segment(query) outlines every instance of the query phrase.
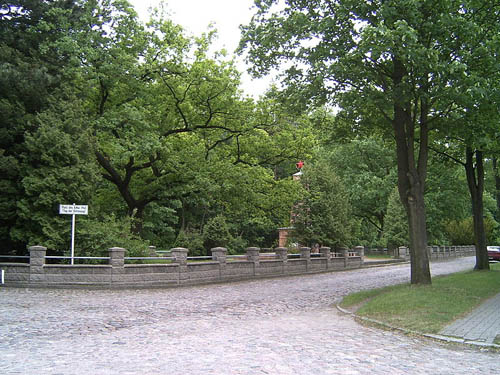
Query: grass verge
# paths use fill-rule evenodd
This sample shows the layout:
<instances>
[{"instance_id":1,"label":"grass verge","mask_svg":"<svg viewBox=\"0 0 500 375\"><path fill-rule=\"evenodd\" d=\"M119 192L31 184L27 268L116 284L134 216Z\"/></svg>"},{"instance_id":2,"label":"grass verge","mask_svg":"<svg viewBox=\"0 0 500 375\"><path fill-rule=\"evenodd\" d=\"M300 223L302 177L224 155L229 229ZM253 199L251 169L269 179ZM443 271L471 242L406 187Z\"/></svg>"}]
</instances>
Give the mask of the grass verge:
<instances>
[{"instance_id":1,"label":"grass verge","mask_svg":"<svg viewBox=\"0 0 500 375\"><path fill-rule=\"evenodd\" d=\"M392 259L394 258L390 255L376 254L372 254L370 255L365 255L365 259L382 260L388 259Z\"/></svg>"},{"instance_id":2,"label":"grass verge","mask_svg":"<svg viewBox=\"0 0 500 375\"><path fill-rule=\"evenodd\" d=\"M413 286L406 284L359 292L345 297L340 305L345 308L362 305L357 311L357 315L375 319L397 327L428 333L437 333L448 324L470 312L482 302L500 292L500 263L490 264L492 271L476 271L462 272L450 275L433 278L433 284L429 286Z\"/></svg>"}]
</instances>

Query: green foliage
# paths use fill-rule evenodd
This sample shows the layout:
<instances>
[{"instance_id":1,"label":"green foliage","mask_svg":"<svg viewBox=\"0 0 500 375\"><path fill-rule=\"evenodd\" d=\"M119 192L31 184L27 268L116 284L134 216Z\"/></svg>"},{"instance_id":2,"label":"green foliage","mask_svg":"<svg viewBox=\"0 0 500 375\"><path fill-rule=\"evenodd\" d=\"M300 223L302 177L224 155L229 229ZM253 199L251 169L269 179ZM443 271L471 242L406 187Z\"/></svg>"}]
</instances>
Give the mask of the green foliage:
<instances>
[{"instance_id":1,"label":"green foliage","mask_svg":"<svg viewBox=\"0 0 500 375\"><path fill-rule=\"evenodd\" d=\"M445 227L445 223L451 220L460 220L470 216L471 210L470 195L468 191L464 173L462 166L445 159L435 154L432 154L428 164L429 171L426 186L425 199L428 228L429 244L441 245L448 244L449 240Z\"/></svg>"},{"instance_id":2,"label":"green foliage","mask_svg":"<svg viewBox=\"0 0 500 375\"><path fill-rule=\"evenodd\" d=\"M245 35L250 44L250 30L263 37L256 52L273 51L262 55L264 71L286 50L291 58L302 57L309 70L297 65L287 72L290 91L286 95L274 89L257 102L242 96L234 63L218 53L209 53L214 31L198 38L187 37L181 27L158 11L145 26L126 1L11 1L11 14L0 22L0 240L5 247L41 244L60 251L69 248L69 218L58 215L59 203L89 204L91 215L77 227L77 235L89 243L79 249L86 254L102 254L109 246L122 246L139 255L149 242L159 247L181 246L191 249L191 255L207 254L211 246L226 246L230 253L242 252L247 245L269 247L277 242L277 227L290 226L290 209L299 201L301 240L333 246L363 243L380 245L382 232L399 243L402 220L387 200L397 178L391 140L384 141L393 129L385 126L393 111L389 98L404 98L413 86L419 96L424 85L429 90L418 98L436 97L435 115L444 114L448 103L468 104L462 93L472 86L475 101L489 85L474 71L468 75L471 81L464 83L465 66L445 60L456 47L440 30L450 27L460 38L468 35L461 16L447 11L454 5L443 0L429 24L419 22L429 4L424 2L421 9L412 1L405 10L393 3L377 5L342 0L335 5L336 13L311 11L327 3L316 0L303 9L290 1L278 18L268 24L265 15L271 2L259 2L259 13ZM463 190L448 181L464 182L455 169L430 164L427 192L429 235L434 242L446 240L443 222L461 220L470 214ZM386 73L392 69L391 51L398 53L410 69L397 93ZM321 102L330 97L344 106L337 116L325 108L302 112L309 102ZM298 159L310 164L302 186L289 178ZM422 45L417 30L439 41L431 49ZM487 143L489 134L482 125L475 135ZM341 14L355 17L361 27L355 29ZM450 124L436 117L435 127L445 131ZM474 112L468 120L483 124L487 120ZM481 61L477 55L461 56L464 62ZM297 42L313 35L318 45ZM493 118L494 111L482 101L480 106ZM420 78L427 76L431 80L427 86ZM426 74L437 69L438 75Z\"/></svg>"},{"instance_id":3,"label":"green foliage","mask_svg":"<svg viewBox=\"0 0 500 375\"><path fill-rule=\"evenodd\" d=\"M371 137L363 139L355 139L343 144L333 144L322 149L319 154L326 154L330 164L335 172L343 181L352 206L352 214L361 220L361 232L357 244L365 243L369 245L379 245L381 235L384 231L388 198L397 181L397 174L393 152L380 140L375 137Z\"/></svg>"},{"instance_id":4,"label":"green foliage","mask_svg":"<svg viewBox=\"0 0 500 375\"><path fill-rule=\"evenodd\" d=\"M449 239L452 245L469 245L475 243L473 219L472 217L470 217L460 220L451 220L447 222L445 227ZM498 225L494 219L490 217L486 217L484 220L484 227L486 235L486 239L487 243L495 243L494 232Z\"/></svg>"},{"instance_id":5,"label":"green foliage","mask_svg":"<svg viewBox=\"0 0 500 375\"><path fill-rule=\"evenodd\" d=\"M133 224L133 220L127 217L118 218L113 215L105 216L97 220L90 210L89 218L78 218L76 237L75 256L108 256L108 249L112 247L121 247L127 250L125 256L136 257L145 257L149 255L148 250L149 242L142 239L131 231Z\"/></svg>"},{"instance_id":6,"label":"green foliage","mask_svg":"<svg viewBox=\"0 0 500 375\"><path fill-rule=\"evenodd\" d=\"M57 250L63 248L67 241L61 236L65 231L65 221L58 213L59 204L90 204L96 178L96 170L91 152L91 147L79 101L75 99L72 103L66 102L55 104L36 117L37 129L31 134L26 132L24 146L27 152L23 156L22 168L24 176L22 180L24 195L17 203L17 220L16 225L11 231L12 238L21 242L32 244L43 244L48 247Z\"/></svg>"},{"instance_id":7,"label":"green foliage","mask_svg":"<svg viewBox=\"0 0 500 375\"><path fill-rule=\"evenodd\" d=\"M189 249L189 256L197 256L206 255L206 251L204 245L204 240L202 234L196 231L192 230L181 230L178 235L174 243L173 247L180 247Z\"/></svg>"},{"instance_id":8,"label":"green foliage","mask_svg":"<svg viewBox=\"0 0 500 375\"><path fill-rule=\"evenodd\" d=\"M228 254L234 255L235 254L241 254L245 253L246 249L249 245L249 242L241 236L232 236L229 241L227 245Z\"/></svg>"},{"instance_id":9,"label":"green foliage","mask_svg":"<svg viewBox=\"0 0 500 375\"><path fill-rule=\"evenodd\" d=\"M225 219L222 215L218 215L208 220L203 229L204 244L206 249L209 250L215 247L227 247L232 237Z\"/></svg>"},{"instance_id":10,"label":"green foliage","mask_svg":"<svg viewBox=\"0 0 500 375\"><path fill-rule=\"evenodd\" d=\"M387 210L384 230L383 239L384 243L390 250L401 246L409 246L408 221L406 211L401 203L397 187L394 187L388 199Z\"/></svg>"},{"instance_id":11,"label":"green foliage","mask_svg":"<svg viewBox=\"0 0 500 375\"><path fill-rule=\"evenodd\" d=\"M346 246L351 246L353 222L349 200L341 180L323 160L319 160L303 168L304 175L300 179L306 191L303 197L294 208L294 235L300 243L308 245L316 244L333 247Z\"/></svg>"},{"instance_id":12,"label":"green foliage","mask_svg":"<svg viewBox=\"0 0 500 375\"><path fill-rule=\"evenodd\" d=\"M0 242L6 247L16 247L19 252L27 245L27 236L19 233L14 227L19 228L18 219L19 209L16 203L24 197L24 185L22 181L25 176L25 167L21 165L27 152L24 142L24 137L27 132L32 134L36 131L38 123L35 119L36 115L51 106L55 97L60 97L65 80L73 76L75 62L69 48L73 35L82 30L82 24L78 16L81 11L81 4L73 1L58 2L38 1L4 1L1 6L2 14L0 25L0 187L2 192L0 202Z\"/></svg>"},{"instance_id":13,"label":"green foliage","mask_svg":"<svg viewBox=\"0 0 500 375\"><path fill-rule=\"evenodd\" d=\"M412 284L426 284L432 282L426 253L427 229L424 199L430 136L434 133L442 139L456 128L467 130L459 133L459 138L474 139L475 146L492 135L481 126L475 133L475 121L484 121L488 116L479 115L482 108L490 115L498 94L498 65L495 57L499 52L498 36L499 30L498 16L500 7L497 1L488 0L484 2L443 0L401 1L363 1L341 0L336 1L312 0L307 2L270 0L256 2L257 10L249 25L242 27L243 34L240 49L248 48L248 60L253 63L252 72L257 76L266 74L284 62L290 63L282 75L283 95L298 103L301 108L325 103L341 106L343 134L378 132L384 136L391 135L395 139L400 197L409 217L409 228L412 250Z\"/></svg>"}]
</instances>

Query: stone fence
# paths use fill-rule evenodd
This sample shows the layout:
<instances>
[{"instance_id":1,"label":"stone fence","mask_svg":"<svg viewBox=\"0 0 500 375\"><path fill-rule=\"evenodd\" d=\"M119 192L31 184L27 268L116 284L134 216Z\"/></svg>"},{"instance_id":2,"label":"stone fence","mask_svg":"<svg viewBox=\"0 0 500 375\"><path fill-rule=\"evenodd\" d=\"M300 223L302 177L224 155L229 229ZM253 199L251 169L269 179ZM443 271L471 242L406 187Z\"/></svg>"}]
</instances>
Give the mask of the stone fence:
<instances>
[{"instance_id":1,"label":"stone fence","mask_svg":"<svg viewBox=\"0 0 500 375\"><path fill-rule=\"evenodd\" d=\"M45 256L47 249L42 246L31 246L29 250L29 264L15 263L0 263L0 269L4 271L5 286L47 287L126 287L179 286L249 279L325 272L358 268L362 267L364 259L364 247L357 247L353 250L342 249L336 254L327 247L322 247L319 254L311 254L311 248L303 247L297 255L288 254L288 248L276 248L272 254L260 254L261 249L256 247L246 248L246 255L228 256L226 248L218 247L211 250L211 259L199 261L188 259L188 248L172 248L170 257L157 257L158 261L154 264L126 264L125 249L116 247L109 249L109 257L99 259L108 260L106 265L86 265L46 264L46 259L54 258ZM147 260L155 262L154 257Z\"/></svg>"},{"instance_id":2,"label":"stone fence","mask_svg":"<svg viewBox=\"0 0 500 375\"><path fill-rule=\"evenodd\" d=\"M458 257L469 256L473 256L476 254L475 245L470 245L468 246L429 246L427 247L429 259L433 260L449 258ZM400 247L395 250L399 253L394 256L396 257L409 260L410 258L410 249L406 247Z\"/></svg>"}]
</instances>

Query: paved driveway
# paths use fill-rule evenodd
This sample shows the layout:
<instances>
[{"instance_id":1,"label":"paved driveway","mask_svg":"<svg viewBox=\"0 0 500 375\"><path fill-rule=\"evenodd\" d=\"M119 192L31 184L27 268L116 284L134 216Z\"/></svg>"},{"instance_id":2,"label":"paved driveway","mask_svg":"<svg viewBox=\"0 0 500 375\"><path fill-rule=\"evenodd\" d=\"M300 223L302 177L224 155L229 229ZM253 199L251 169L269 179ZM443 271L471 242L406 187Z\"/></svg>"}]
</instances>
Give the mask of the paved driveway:
<instances>
[{"instance_id":1,"label":"paved driveway","mask_svg":"<svg viewBox=\"0 0 500 375\"><path fill-rule=\"evenodd\" d=\"M335 300L353 291L409 281L409 265L390 266L333 273L173 289L133 290L45 290L0 288L0 374L172 374L308 374L500 374L500 354L458 346L450 346L423 339L361 326L348 317L340 314L332 306ZM463 258L458 260L432 263L433 275L473 268L474 258Z\"/></svg>"}]
</instances>

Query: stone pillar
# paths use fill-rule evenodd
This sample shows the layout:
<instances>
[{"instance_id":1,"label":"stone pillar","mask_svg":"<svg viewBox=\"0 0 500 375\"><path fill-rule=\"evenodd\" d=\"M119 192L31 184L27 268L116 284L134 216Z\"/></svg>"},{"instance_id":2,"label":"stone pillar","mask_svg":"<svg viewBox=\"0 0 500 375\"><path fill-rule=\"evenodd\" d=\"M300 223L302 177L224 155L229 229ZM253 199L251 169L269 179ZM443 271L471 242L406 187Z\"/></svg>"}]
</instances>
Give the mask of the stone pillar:
<instances>
[{"instance_id":1,"label":"stone pillar","mask_svg":"<svg viewBox=\"0 0 500 375\"><path fill-rule=\"evenodd\" d=\"M329 247L321 247L319 251L320 251L321 257L325 258L326 260L326 268L327 270L331 268L331 248Z\"/></svg>"},{"instance_id":2,"label":"stone pillar","mask_svg":"<svg viewBox=\"0 0 500 375\"><path fill-rule=\"evenodd\" d=\"M148 256L151 257L156 257L157 255L156 250L156 246L148 246Z\"/></svg>"},{"instance_id":3,"label":"stone pillar","mask_svg":"<svg viewBox=\"0 0 500 375\"><path fill-rule=\"evenodd\" d=\"M348 261L349 249L346 247L340 247L339 246L338 251L340 254L344 259L344 268L347 268Z\"/></svg>"},{"instance_id":4,"label":"stone pillar","mask_svg":"<svg viewBox=\"0 0 500 375\"><path fill-rule=\"evenodd\" d=\"M255 262L259 262L259 256L260 258L259 252L260 254L260 248L256 247L249 247L247 248L246 249L246 255L248 260L251 261Z\"/></svg>"},{"instance_id":5,"label":"stone pillar","mask_svg":"<svg viewBox=\"0 0 500 375\"><path fill-rule=\"evenodd\" d=\"M259 254L260 252L260 248L256 247L248 247L247 249L246 247L246 252L247 260L253 263L254 273L253 271L254 275L255 276L259 275L260 262L260 258Z\"/></svg>"},{"instance_id":6,"label":"stone pillar","mask_svg":"<svg viewBox=\"0 0 500 375\"><path fill-rule=\"evenodd\" d=\"M321 257L325 258L329 260L331 259L331 248L329 247L321 247L320 250Z\"/></svg>"},{"instance_id":7,"label":"stone pillar","mask_svg":"<svg viewBox=\"0 0 500 375\"><path fill-rule=\"evenodd\" d=\"M211 249L211 252L213 261L215 261L219 263L219 278L222 279L225 275L227 255L227 248L221 247L216 247Z\"/></svg>"},{"instance_id":8,"label":"stone pillar","mask_svg":"<svg viewBox=\"0 0 500 375\"><path fill-rule=\"evenodd\" d=\"M276 258L282 262L282 273L285 274L287 273L288 255L288 248L284 247L278 247L274 249L275 255L276 253Z\"/></svg>"},{"instance_id":9,"label":"stone pillar","mask_svg":"<svg viewBox=\"0 0 500 375\"><path fill-rule=\"evenodd\" d=\"M222 247L211 248L212 258L214 261L218 261L221 264L226 264L227 253L227 249Z\"/></svg>"},{"instance_id":10,"label":"stone pillar","mask_svg":"<svg viewBox=\"0 0 500 375\"><path fill-rule=\"evenodd\" d=\"M124 267L124 255L126 250L124 248L114 247L109 249L108 248L109 255L110 261L109 259L109 264L114 268Z\"/></svg>"},{"instance_id":11,"label":"stone pillar","mask_svg":"<svg viewBox=\"0 0 500 375\"><path fill-rule=\"evenodd\" d=\"M408 259L409 255L408 247L402 246L398 248L399 252L399 258L406 259Z\"/></svg>"},{"instance_id":12,"label":"stone pillar","mask_svg":"<svg viewBox=\"0 0 500 375\"><path fill-rule=\"evenodd\" d=\"M274 249L276 256L276 257L284 262L286 262L288 258L288 249L285 247L278 247Z\"/></svg>"},{"instance_id":13,"label":"stone pillar","mask_svg":"<svg viewBox=\"0 0 500 375\"><path fill-rule=\"evenodd\" d=\"M364 246L356 246L355 248L354 246L354 250L361 258L361 264L365 263L364 262Z\"/></svg>"},{"instance_id":14,"label":"stone pillar","mask_svg":"<svg viewBox=\"0 0 500 375\"><path fill-rule=\"evenodd\" d=\"M301 247L300 250L300 257L303 259L307 259L308 261L311 257L311 248L309 247Z\"/></svg>"},{"instance_id":15,"label":"stone pillar","mask_svg":"<svg viewBox=\"0 0 500 375\"><path fill-rule=\"evenodd\" d=\"M306 270L307 272L310 268L311 258L311 248L309 247L301 247L300 250L300 258L305 260L306 262Z\"/></svg>"},{"instance_id":16,"label":"stone pillar","mask_svg":"<svg viewBox=\"0 0 500 375\"><path fill-rule=\"evenodd\" d=\"M109 263L111 266L110 283L121 283L125 282L124 275L123 277L125 271L124 266L124 261L125 249L118 247L108 248L109 259Z\"/></svg>"},{"instance_id":17,"label":"stone pillar","mask_svg":"<svg viewBox=\"0 0 500 375\"><path fill-rule=\"evenodd\" d=\"M171 251L172 257L174 258L173 263L179 264L178 265L179 272L178 275L178 282L179 284L183 284L188 278L187 255L189 250L185 248L179 248L172 248Z\"/></svg>"},{"instance_id":18,"label":"stone pillar","mask_svg":"<svg viewBox=\"0 0 500 375\"><path fill-rule=\"evenodd\" d=\"M172 248L171 251L172 257L174 258L173 262L183 266L187 264L187 255L189 250L185 248L179 248Z\"/></svg>"},{"instance_id":19,"label":"stone pillar","mask_svg":"<svg viewBox=\"0 0 500 375\"><path fill-rule=\"evenodd\" d=\"M45 259L47 248L42 246L32 246L28 248L30 255L30 271L29 279L30 283L39 283L45 281L44 268L45 263Z\"/></svg>"}]
</instances>

